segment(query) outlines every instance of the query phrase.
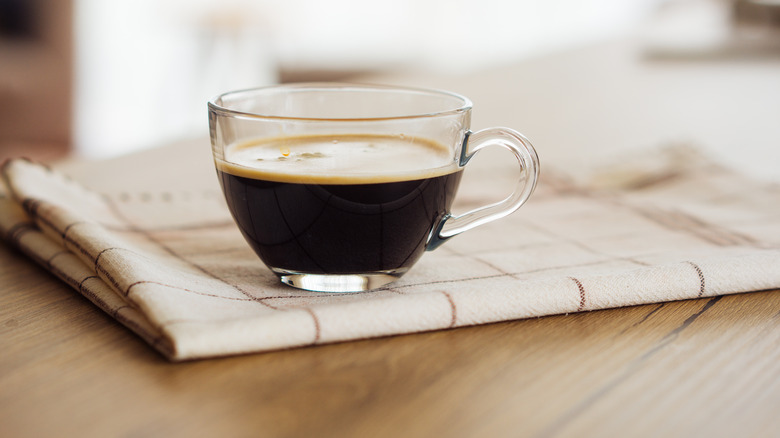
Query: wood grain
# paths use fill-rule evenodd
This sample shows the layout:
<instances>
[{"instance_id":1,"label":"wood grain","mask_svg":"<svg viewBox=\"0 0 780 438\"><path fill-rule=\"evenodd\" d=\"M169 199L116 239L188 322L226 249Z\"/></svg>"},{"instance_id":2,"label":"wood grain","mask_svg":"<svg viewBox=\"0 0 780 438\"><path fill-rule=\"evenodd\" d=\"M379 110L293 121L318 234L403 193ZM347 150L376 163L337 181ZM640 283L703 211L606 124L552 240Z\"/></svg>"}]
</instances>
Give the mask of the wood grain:
<instances>
[{"instance_id":1,"label":"wood grain","mask_svg":"<svg viewBox=\"0 0 780 438\"><path fill-rule=\"evenodd\" d=\"M8 436L396 436L402 432L406 436L656 436L660 435L765 436L779 430L780 382L780 290L575 314L198 362L172 364L53 277L3 246L0 250L0 277L4 286L0 301L0 423Z\"/></svg>"}]
</instances>

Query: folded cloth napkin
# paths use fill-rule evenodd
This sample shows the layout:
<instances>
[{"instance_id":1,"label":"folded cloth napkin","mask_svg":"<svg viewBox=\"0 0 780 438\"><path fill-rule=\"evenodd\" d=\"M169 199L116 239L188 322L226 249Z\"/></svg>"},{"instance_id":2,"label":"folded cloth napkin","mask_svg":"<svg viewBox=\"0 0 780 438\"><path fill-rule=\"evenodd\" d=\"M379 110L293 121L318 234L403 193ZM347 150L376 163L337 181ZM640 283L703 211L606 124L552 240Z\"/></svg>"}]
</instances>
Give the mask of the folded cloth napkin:
<instances>
[{"instance_id":1,"label":"folded cloth napkin","mask_svg":"<svg viewBox=\"0 0 780 438\"><path fill-rule=\"evenodd\" d=\"M625 181L617 187L593 189L555 171L546 171L532 200L515 214L458 236L422 258L404 278L378 291L347 294L329 294L300 291L280 284L249 248L235 227L219 192L182 194L158 193L99 195L47 167L24 160L11 160L2 165L4 192L0 198L0 232L5 240L68 284L171 360L194 359L440 329L555 314L780 288L780 186L750 181L709 163L654 169L650 175L618 169ZM482 203L486 187L480 179L461 190L459 208L465 209Z\"/></svg>"}]
</instances>

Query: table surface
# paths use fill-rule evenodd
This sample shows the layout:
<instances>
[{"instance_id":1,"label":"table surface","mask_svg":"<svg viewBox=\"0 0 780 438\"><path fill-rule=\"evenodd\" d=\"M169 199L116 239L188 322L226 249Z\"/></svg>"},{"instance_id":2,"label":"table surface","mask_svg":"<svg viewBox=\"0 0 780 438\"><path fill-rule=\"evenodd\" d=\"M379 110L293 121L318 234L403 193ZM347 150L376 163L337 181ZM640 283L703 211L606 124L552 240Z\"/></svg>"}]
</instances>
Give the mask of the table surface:
<instances>
[{"instance_id":1,"label":"table surface","mask_svg":"<svg viewBox=\"0 0 780 438\"><path fill-rule=\"evenodd\" d=\"M4 244L0 246L0 435L5 436L689 436L778 436L780 426L780 290L572 314L234 357L173 364L164 360L142 341L47 272ZM367 80L446 88L469 95L475 103L473 128L500 125L519 127L536 143L542 160L561 166L586 166L599 157L674 141L698 144L716 158L762 178L776 178L780 135L780 58L665 60L643 58L634 43L619 42L597 45L463 76L411 75L375 76ZM128 190L116 176L130 168L143 165L153 177L135 182L132 191L175 183L162 176L168 162L179 162L173 176L211 174L207 141L196 141L106 161L100 165L76 159L54 164L75 179L104 192Z\"/></svg>"}]
</instances>

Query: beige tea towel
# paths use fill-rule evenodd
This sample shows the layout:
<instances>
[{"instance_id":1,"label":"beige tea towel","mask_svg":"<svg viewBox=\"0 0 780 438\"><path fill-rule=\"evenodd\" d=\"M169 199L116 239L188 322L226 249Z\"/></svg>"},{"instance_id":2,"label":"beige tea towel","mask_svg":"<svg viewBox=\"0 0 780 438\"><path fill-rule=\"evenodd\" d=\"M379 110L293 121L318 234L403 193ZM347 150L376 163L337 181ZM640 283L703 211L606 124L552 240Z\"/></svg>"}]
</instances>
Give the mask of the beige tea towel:
<instances>
[{"instance_id":1,"label":"beige tea towel","mask_svg":"<svg viewBox=\"0 0 780 438\"><path fill-rule=\"evenodd\" d=\"M540 316L769 289L780 288L780 186L753 182L707 163L653 170L646 179L641 172L618 168L614 175L626 177L618 190L589 188L545 167L539 187L529 203L514 215L463 234L428 254L401 280L373 293L329 294L300 291L280 284L243 241L218 191L203 193L132 193L132 178L127 180L128 191L122 195L99 195L56 172L29 161L13 160L3 166L4 193L0 199L0 231L5 241L39 263L172 360L203 358L439 329ZM461 188L458 207L462 212L482 203L488 178L478 178Z\"/></svg>"}]
</instances>

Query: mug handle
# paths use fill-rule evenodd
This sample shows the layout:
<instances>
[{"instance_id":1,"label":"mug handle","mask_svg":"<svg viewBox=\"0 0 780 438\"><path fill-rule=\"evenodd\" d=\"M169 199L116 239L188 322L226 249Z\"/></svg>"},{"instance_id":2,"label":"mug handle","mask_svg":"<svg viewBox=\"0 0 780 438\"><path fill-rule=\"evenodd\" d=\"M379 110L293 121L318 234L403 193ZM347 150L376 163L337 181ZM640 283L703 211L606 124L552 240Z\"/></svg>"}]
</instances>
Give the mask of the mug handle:
<instances>
[{"instance_id":1,"label":"mug handle","mask_svg":"<svg viewBox=\"0 0 780 438\"><path fill-rule=\"evenodd\" d=\"M462 148L459 166L463 168L475 154L484 148L491 146L497 146L502 147L512 152L521 168L521 173L513 193L503 200L465 213L454 217L448 213L441 218L430 234L426 248L429 251L437 248L448 239L463 232L513 213L525 203L533 192L537 183L539 172L539 160L536 152L530 141L517 131L507 128L498 127L484 129L473 133L469 130L465 136Z\"/></svg>"}]
</instances>

